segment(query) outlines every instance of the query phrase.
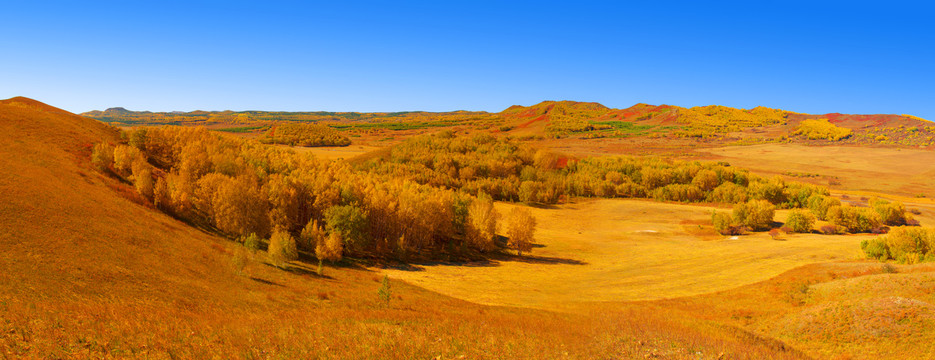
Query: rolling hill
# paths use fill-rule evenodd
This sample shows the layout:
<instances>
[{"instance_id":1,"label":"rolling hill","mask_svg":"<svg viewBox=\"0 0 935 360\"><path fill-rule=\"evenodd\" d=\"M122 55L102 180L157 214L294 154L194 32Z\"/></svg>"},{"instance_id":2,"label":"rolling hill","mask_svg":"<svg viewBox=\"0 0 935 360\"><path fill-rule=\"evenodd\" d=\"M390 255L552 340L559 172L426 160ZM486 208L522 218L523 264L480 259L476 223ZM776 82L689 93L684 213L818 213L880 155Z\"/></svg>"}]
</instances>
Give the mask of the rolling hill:
<instances>
[{"instance_id":1,"label":"rolling hill","mask_svg":"<svg viewBox=\"0 0 935 360\"><path fill-rule=\"evenodd\" d=\"M288 272L268 265L263 252L249 255L244 271L237 271L231 262L240 245L180 222L138 201L129 185L92 169L89 160L92 143L121 141L119 132L110 126L27 98L0 100L0 297L0 355L15 358L542 358L653 357L688 358L725 356L738 359L805 358L802 354L778 342L757 337L738 329L637 304L620 304L612 309L571 313L480 305L444 296L402 282L391 281L393 298L385 304L376 296L380 278L376 272L350 260L318 277L304 261L295 262Z\"/></svg>"}]
</instances>

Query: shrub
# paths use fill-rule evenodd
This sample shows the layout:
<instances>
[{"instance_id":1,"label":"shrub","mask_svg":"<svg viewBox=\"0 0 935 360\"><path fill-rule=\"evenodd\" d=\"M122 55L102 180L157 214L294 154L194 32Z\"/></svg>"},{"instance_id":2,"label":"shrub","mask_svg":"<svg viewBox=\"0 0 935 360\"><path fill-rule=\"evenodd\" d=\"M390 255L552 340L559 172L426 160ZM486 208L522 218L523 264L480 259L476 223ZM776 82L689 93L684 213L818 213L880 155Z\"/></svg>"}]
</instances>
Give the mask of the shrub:
<instances>
[{"instance_id":1,"label":"shrub","mask_svg":"<svg viewBox=\"0 0 935 360\"><path fill-rule=\"evenodd\" d=\"M881 267L881 272L890 274L898 272L895 266L894 266L890 264L883 264Z\"/></svg>"},{"instance_id":2,"label":"shrub","mask_svg":"<svg viewBox=\"0 0 935 360\"><path fill-rule=\"evenodd\" d=\"M922 256L935 252L935 229L921 228L897 228L882 238L885 244L891 258L895 259L901 262L918 262Z\"/></svg>"},{"instance_id":3,"label":"shrub","mask_svg":"<svg viewBox=\"0 0 935 360\"><path fill-rule=\"evenodd\" d=\"M378 298L383 301L385 305L388 305L392 295L392 291L390 283L387 275L384 275L383 280L382 278L381 286L378 290Z\"/></svg>"},{"instance_id":4,"label":"shrub","mask_svg":"<svg viewBox=\"0 0 935 360\"><path fill-rule=\"evenodd\" d=\"M826 216L828 221L848 232L857 233L869 232L873 229L881 226L882 222L879 214L871 209L867 208L859 208L848 205L842 206L833 206L828 209Z\"/></svg>"},{"instance_id":5,"label":"shrub","mask_svg":"<svg viewBox=\"0 0 935 360\"><path fill-rule=\"evenodd\" d=\"M706 169L698 172L695 176L692 181L692 185L697 187L704 191L711 191L717 187L719 182L717 173L715 171Z\"/></svg>"},{"instance_id":6,"label":"shrub","mask_svg":"<svg viewBox=\"0 0 935 360\"><path fill-rule=\"evenodd\" d=\"M707 200L712 202L734 204L742 203L747 201L748 197L746 189L741 186L731 182L725 182L718 186L707 195Z\"/></svg>"},{"instance_id":7,"label":"shrub","mask_svg":"<svg viewBox=\"0 0 935 360\"><path fill-rule=\"evenodd\" d=\"M785 226L791 229L792 232L801 233L806 233L810 232L815 222L815 216L799 209L792 209L788 215Z\"/></svg>"},{"instance_id":8,"label":"shrub","mask_svg":"<svg viewBox=\"0 0 935 360\"><path fill-rule=\"evenodd\" d=\"M841 205L840 201L836 199L829 196L817 195L812 195L808 200L808 206L812 213L819 219L823 220L827 220L827 210L832 207Z\"/></svg>"},{"instance_id":9,"label":"shrub","mask_svg":"<svg viewBox=\"0 0 935 360\"><path fill-rule=\"evenodd\" d=\"M867 256L866 257L881 260L887 260L889 257L889 255L886 244L881 238L877 238L871 239L862 240L861 245L860 243L861 248Z\"/></svg>"},{"instance_id":10,"label":"shrub","mask_svg":"<svg viewBox=\"0 0 935 360\"><path fill-rule=\"evenodd\" d=\"M771 226L775 212L775 208L768 200L751 200L746 203L736 205L733 210L733 217L734 223L742 225L754 230L763 230L767 229Z\"/></svg>"},{"instance_id":11,"label":"shrub","mask_svg":"<svg viewBox=\"0 0 935 360\"><path fill-rule=\"evenodd\" d=\"M259 250L260 239L255 233L251 233L250 235L242 236L239 240L244 246L247 249L254 252Z\"/></svg>"},{"instance_id":12,"label":"shrub","mask_svg":"<svg viewBox=\"0 0 935 360\"><path fill-rule=\"evenodd\" d=\"M833 225L823 225L820 229L819 231L823 234L828 235L835 235L839 234L843 231L842 230L839 226Z\"/></svg>"},{"instance_id":13,"label":"shrub","mask_svg":"<svg viewBox=\"0 0 935 360\"><path fill-rule=\"evenodd\" d=\"M716 211L712 213L712 221L714 229L723 235L738 235L742 234L743 230L741 226L733 222L733 218L730 213L722 212L716 212Z\"/></svg>"},{"instance_id":14,"label":"shrub","mask_svg":"<svg viewBox=\"0 0 935 360\"><path fill-rule=\"evenodd\" d=\"M236 275L244 275L244 269L248 261L247 250L240 246L236 246L232 259L232 266Z\"/></svg>"},{"instance_id":15,"label":"shrub","mask_svg":"<svg viewBox=\"0 0 935 360\"><path fill-rule=\"evenodd\" d=\"M870 204L880 217L882 223L886 225L896 226L897 225L905 225L911 218L906 215L906 210L904 205L899 202L892 202L892 203L879 199L872 199Z\"/></svg>"},{"instance_id":16,"label":"shrub","mask_svg":"<svg viewBox=\"0 0 935 360\"><path fill-rule=\"evenodd\" d=\"M775 240L780 240L782 236L782 234L779 229L771 229L768 233L774 241Z\"/></svg>"},{"instance_id":17,"label":"shrub","mask_svg":"<svg viewBox=\"0 0 935 360\"><path fill-rule=\"evenodd\" d=\"M269 241L268 253L271 261L276 267L285 268L286 262L298 259L298 254L295 240L287 231L277 230L273 234Z\"/></svg>"},{"instance_id":18,"label":"shrub","mask_svg":"<svg viewBox=\"0 0 935 360\"><path fill-rule=\"evenodd\" d=\"M811 140L824 140L837 141L849 137L852 131L850 129L839 127L833 124L827 119L808 119L801 122L794 133L796 135L802 135Z\"/></svg>"}]
</instances>

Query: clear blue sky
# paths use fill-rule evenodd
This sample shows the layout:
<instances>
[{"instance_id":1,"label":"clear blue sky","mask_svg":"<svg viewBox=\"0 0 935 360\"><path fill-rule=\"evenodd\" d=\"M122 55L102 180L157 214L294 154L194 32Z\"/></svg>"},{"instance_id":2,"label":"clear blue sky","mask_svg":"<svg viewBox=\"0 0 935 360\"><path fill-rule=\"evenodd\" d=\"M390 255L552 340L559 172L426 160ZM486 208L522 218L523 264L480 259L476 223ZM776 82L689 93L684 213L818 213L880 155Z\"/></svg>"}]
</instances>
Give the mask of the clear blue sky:
<instances>
[{"instance_id":1,"label":"clear blue sky","mask_svg":"<svg viewBox=\"0 0 935 360\"><path fill-rule=\"evenodd\" d=\"M638 102L687 106L717 104L747 108L760 105L807 113L909 113L935 121L935 7L921 2L823 2L819 1L671 2L424 1L219 2L122 1L6 1L0 7L0 98L23 95L76 112L120 106L135 110L328 110L332 111L471 110L499 111L513 104L529 105L545 100L596 101L612 107L627 107Z\"/></svg>"}]
</instances>

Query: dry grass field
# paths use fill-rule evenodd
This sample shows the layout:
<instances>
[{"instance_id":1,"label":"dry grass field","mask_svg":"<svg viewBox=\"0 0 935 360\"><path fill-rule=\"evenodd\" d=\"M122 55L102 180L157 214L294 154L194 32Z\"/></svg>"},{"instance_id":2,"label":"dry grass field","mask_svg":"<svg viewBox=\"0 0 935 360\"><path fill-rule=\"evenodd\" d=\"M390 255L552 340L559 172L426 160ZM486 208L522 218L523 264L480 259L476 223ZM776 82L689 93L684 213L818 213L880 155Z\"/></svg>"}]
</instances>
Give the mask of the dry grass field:
<instances>
[{"instance_id":1,"label":"dry grass field","mask_svg":"<svg viewBox=\"0 0 935 360\"><path fill-rule=\"evenodd\" d=\"M775 341L753 338L743 331L692 317L676 316L637 304L625 304L603 313L565 313L523 308L487 306L460 300L394 280L388 304L377 296L381 276L350 261L327 269L323 278L314 274L308 253L284 271L270 266L263 252L253 255L241 274L231 264L237 244L194 228L141 203L129 186L92 169L89 160L91 143L116 140L117 133L102 124L30 100L17 98L0 102L0 249L0 358L222 358L245 359L308 358L497 359L508 358L555 359L632 358L692 358L779 359L803 358L802 354Z\"/></svg>"},{"instance_id":2,"label":"dry grass field","mask_svg":"<svg viewBox=\"0 0 935 360\"><path fill-rule=\"evenodd\" d=\"M417 359L801 359L933 358L935 349L935 266L930 264L886 266L862 259L859 242L873 235L795 234L775 240L763 232L731 238L716 234L710 226L711 212L728 208L617 199L580 199L557 206L529 208L539 223L532 252L523 256L497 255L485 262L400 264L347 260L316 275L313 255L304 253L285 270L272 267L263 251L251 255L242 273L231 262L241 245L165 215L139 199L131 185L93 170L89 162L92 143L118 140L113 128L28 99L17 98L0 103L0 358L219 358L252 359L304 358ZM707 154L762 173L807 172L839 176L844 180L834 193L855 201L881 192L923 211L916 218L925 226L935 225L935 207L929 199L913 199L914 186L930 189L931 154L913 150L829 148L827 152L786 145L711 149ZM354 144L348 147L307 149L325 159L349 158L379 148ZM384 273L392 279L389 303L376 296ZM496 203L502 215L520 204ZM774 220L783 222L788 212L780 210Z\"/></svg>"},{"instance_id":3,"label":"dry grass field","mask_svg":"<svg viewBox=\"0 0 935 360\"><path fill-rule=\"evenodd\" d=\"M302 147L282 145L278 145L276 146L288 147L300 153L310 153L320 159L333 160L351 159L351 158L380 149L381 147L354 144L344 147Z\"/></svg>"},{"instance_id":4,"label":"dry grass field","mask_svg":"<svg viewBox=\"0 0 935 360\"><path fill-rule=\"evenodd\" d=\"M932 191L935 187L935 152L930 150L841 146L827 146L819 147L791 144L769 144L765 145L737 146L697 150L697 152L711 154L711 160L726 161L736 166L747 168L758 173L773 174L789 172L807 173L839 177L841 184L836 188L852 190L862 190L912 196L923 194L929 197L935 197Z\"/></svg>"},{"instance_id":5,"label":"dry grass field","mask_svg":"<svg viewBox=\"0 0 935 360\"><path fill-rule=\"evenodd\" d=\"M716 234L709 223L713 207L661 203L641 200L603 199L587 200L550 209L531 209L538 222L535 247L529 256L499 258L489 262L463 265L438 263L424 264L404 269L385 269L390 276L448 295L478 303L552 309L574 307L586 302L648 300L688 296L718 291L766 280L796 267L812 263L863 258L858 244L870 235L832 236L816 234L793 234L776 241L763 232L733 238ZM502 214L515 205L500 203L496 205ZM781 222L785 213L780 211L776 219Z\"/></svg>"}]
</instances>

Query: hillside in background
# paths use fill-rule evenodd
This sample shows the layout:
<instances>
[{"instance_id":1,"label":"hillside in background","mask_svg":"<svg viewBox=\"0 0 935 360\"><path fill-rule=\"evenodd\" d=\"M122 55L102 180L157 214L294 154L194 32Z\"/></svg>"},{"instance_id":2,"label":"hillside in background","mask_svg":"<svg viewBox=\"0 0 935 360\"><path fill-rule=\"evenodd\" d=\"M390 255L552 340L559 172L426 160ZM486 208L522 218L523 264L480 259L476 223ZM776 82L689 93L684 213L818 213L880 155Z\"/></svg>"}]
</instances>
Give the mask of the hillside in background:
<instances>
[{"instance_id":1,"label":"hillside in background","mask_svg":"<svg viewBox=\"0 0 935 360\"><path fill-rule=\"evenodd\" d=\"M935 126L929 121L909 115L853 115L833 113L820 115L798 113L763 107L740 109L716 105L687 108L677 106L638 104L625 109L613 109L597 103L568 101L546 101L530 106L512 106L498 113L460 111L450 112L398 112L394 113L221 111L217 112L196 111L185 113L178 112L160 113L127 111L121 108L87 112L83 115L120 126L159 125L200 125L219 130L244 134L265 132L276 124L284 122L313 122L325 124L364 141L442 128L500 133L530 140L561 139L616 139L639 138L678 140L685 138L702 140L709 145L740 143L745 144L787 142L817 144L842 144L927 147L935 145ZM825 122L846 132L845 136L829 136L823 133L808 135L799 128L805 120Z\"/></svg>"}]
</instances>

